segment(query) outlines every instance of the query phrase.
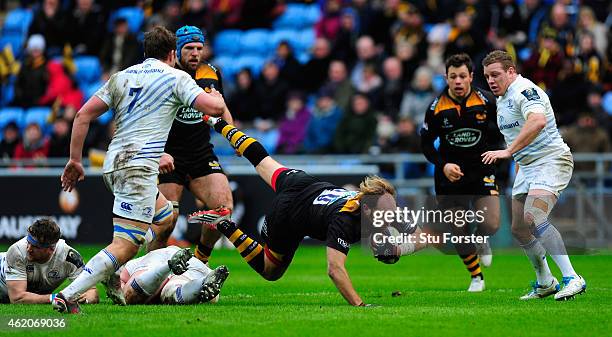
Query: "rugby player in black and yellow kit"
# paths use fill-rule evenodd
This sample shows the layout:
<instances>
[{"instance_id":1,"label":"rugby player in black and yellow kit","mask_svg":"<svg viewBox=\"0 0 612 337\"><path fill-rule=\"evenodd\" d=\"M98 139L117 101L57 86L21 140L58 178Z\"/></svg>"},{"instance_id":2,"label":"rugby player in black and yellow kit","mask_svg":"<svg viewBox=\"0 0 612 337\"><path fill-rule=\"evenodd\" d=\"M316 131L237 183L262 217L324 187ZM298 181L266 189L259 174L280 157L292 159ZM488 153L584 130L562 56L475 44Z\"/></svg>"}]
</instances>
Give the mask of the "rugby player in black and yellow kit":
<instances>
[{"instance_id":1,"label":"rugby player in black and yellow kit","mask_svg":"<svg viewBox=\"0 0 612 337\"><path fill-rule=\"evenodd\" d=\"M183 106L178 109L165 146L165 152L171 156L164 156L160 162L159 190L166 198L174 203L175 216L172 228L178 219L179 203L184 187L188 188L198 200L204 203L206 207L214 209L222 206L231 210L233 206L232 193L227 179L213 150L213 146L210 142L210 127L202 121L202 113L188 106ZM199 86L208 92L213 88L223 94L222 79L219 70L214 66L208 63L201 63L205 50L205 37L199 28L192 26L184 26L176 31L177 42L176 49L178 60L176 67L183 70L191 75ZM222 234L202 227L202 233L194 255L206 264L216 242ZM227 108L222 116L226 120L233 120ZM171 235L171 229L166 235Z\"/></svg>"},{"instance_id":2,"label":"rugby player in black and yellow kit","mask_svg":"<svg viewBox=\"0 0 612 337\"><path fill-rule=\"evenodd\" d=\"M229 212L222 209L196 212L190 216L189 222L200 222L211 227L215 227L229 239L247 263L266 280L276 281L284 274L305 235L326 242L328 274L339 291L349 304L356 306L366 306L355 290L345 267L345 263L350 246L362 238L361 225L362 216L366 219L372 219L373 210L396 210L395 188L384 179L373 176L368 177L360 184L359 191L350 191L320 180L300 170L287 168L271 158L261 144L220 118L210 118L204 116L205 120L227 139L237 151L241 155L250 161L260 176L276 193L271 210L267 213L262 231L262 244L247 235L234 223L229 220ZM397 250L390 254L378 257L381 262L394 263L400 257L419 248L410 247L410 251Z\"/></svg>"},{"instance_id":3,"label":"rugby player in black and yellow kit","mask_svg":"<svg viewBox=\"0 0 612 337\"><path fill-rule=\"evenodd\" d=\"M495 179L495 168L491 165L484 165L481 160L481 154L489 150L498 148L502 139L496 124L496 101L492 94L471 85L473 79L472 62L468 54L457 54L449 57L446 61L446 78L447 86L433 102L426 113L425 120L421 132L422 150L427 159L435 165L435 189L439 208L445 210L484 210L484 220L477 223L476 235L487 236L494 234L499 227L499 194ZM472 243L455 244L455 248L473 278L467 291L474 292L484 291L485 287L484 279L480 265L482 259L482 264L489 267L492 257L489 244L477 247ZM469 227L452 224L450 230L451 234L460 236L469 235ZM439 137L439 148L435 149L434 142Z\"/></svg>"}]
</instances>

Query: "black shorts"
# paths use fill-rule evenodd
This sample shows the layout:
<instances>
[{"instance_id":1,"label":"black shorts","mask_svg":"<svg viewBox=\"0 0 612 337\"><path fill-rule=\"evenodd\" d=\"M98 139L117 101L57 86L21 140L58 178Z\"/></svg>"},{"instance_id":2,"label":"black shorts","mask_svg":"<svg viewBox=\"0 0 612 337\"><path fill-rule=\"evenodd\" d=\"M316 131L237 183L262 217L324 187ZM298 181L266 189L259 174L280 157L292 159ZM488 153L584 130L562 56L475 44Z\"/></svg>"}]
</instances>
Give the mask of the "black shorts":
<instances>
[{"instance_id":1,"label":"black shorts","mask_svg":"<svg viewBox=\"0 0 612 337\"><path fill-rule=\"evenodd\" d=\"M272 202L272 209L266 214L261 234L268 248L272 251L283 255L283 263L289 264L294 254L304 237L300 220L293 217L299 212L300 205L296 201L302 194L305 188L319 181L319 180L305 173L304 171L291 169L285 169L272 179L276 195Z\"/></svg>"},{"instance_id":2,"label":"black shorts","mask_svg":"<svg viewBox=\"0 0 612 337\"><path fill-rule=\"evenodd\" d=\"M435 175L435 183L436 197L439 207L443 209L456 208L470 209L475 201L480 198L486 196L499 195L498 188L495 179L495 173L494 168L468 168L463 171L464 175L458 182L450 182L443 173L442 170L436 170Z\"/></svg>"},{"instance_id":3,"label":"black shorts","mask_svg":"<svg viewBox=\"0 0 612 337\"><path fill-rule=\"evenodd\" d=\"M174 163L175 169L169 173L159 175L159 184L170 183L178 184L188 187L191 180L201 177L209 175L213 173L224 173L217 156L216 156L211 148L201 153L196 154L192 154L188 156L170 154L174 156Z\"/></svg>"}]
</instances>

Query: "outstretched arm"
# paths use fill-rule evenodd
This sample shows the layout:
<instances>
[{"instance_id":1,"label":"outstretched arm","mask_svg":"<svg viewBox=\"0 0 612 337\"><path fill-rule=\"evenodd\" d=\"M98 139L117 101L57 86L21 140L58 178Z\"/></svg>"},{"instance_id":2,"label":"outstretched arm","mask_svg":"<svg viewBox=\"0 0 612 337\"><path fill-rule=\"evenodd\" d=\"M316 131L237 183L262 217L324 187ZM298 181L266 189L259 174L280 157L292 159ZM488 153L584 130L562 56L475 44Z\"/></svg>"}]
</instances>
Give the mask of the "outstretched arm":
<instances>
[{"instance_id":1,"label":"outstretched arm","mask_svg":"<svg viewBox=\"0 0 612 337\"><path fill-rule=\"evenodd\" d=\"M198 110L208 115L217 117L224 116L227 109L225 102L222 96L216 89L212 88L210 93L202 92L197 96L193 103L193 107Z\"/></svg>"},{"instance_id":2,"label":"outstretched arm","mask_svg":"<svg viewBox=\"0 0 612 337\"><path fill-rule=\"evenodd\" d=\"M328 247L327 248L328 274L337 288L348 303L354 306L360 306L364 304L354 288L345 267L346 255L338 250Z\"/></svg>"},{"instance_id":3,"label":"outstretched arm","mask_svg":"<svg viewBox=\"0 0 612 337\"><path fill-rule=\"evenodd\" d=\"M27 280L15 280L13 281L7 281L7 285L9 298L11 303L26 304L43 304L50 303L51 294L38 294L27 291Z\"/></svg>"}]
</instances>

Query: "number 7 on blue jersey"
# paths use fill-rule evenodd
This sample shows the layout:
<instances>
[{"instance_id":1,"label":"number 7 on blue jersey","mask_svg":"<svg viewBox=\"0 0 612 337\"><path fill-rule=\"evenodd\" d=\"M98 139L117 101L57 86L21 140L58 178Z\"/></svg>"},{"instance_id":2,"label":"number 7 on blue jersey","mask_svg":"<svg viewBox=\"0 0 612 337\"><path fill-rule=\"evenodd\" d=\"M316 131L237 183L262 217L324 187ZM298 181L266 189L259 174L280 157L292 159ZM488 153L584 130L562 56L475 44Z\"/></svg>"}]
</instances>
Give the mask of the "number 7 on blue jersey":
<instances>
[{"instance_id":1,"label":"number 7 on blue jersey","mask_svg":"<svg viewBox=\"0 0 612 337\"><path fill-rule=\"evenodd\" d=\"M127 113L127 114L131 114L130 113L134 107L137 100L138 100L139 96L142 91L143 88L141 87L139 88L130 88L129 92L129 96L134 96L134 97L128 108Z\"/></svg>"}]
</instances>

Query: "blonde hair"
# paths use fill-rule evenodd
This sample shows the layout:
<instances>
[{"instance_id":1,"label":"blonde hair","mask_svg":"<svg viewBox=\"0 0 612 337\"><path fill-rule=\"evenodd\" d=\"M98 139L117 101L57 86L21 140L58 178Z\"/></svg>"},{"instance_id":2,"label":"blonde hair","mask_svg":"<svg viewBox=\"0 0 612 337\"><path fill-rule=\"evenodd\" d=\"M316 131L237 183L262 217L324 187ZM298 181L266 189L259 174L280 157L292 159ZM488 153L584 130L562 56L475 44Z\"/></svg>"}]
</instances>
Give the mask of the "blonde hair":
<instances>
[{"instance_id":1,"label":"blonde hair","mask_svg":"<svg viewBox=\"0 0 612 337\"><path fill-rule=\"evenodd\" d=\"M359 185L359 191L364 195L382 195L388 193L395 197L396 193L394 186L390 182L385 179L375 175L370 175L365 178Z\"/></svg>"},{"instance_id":2,"label":"blonde hair","mask_svg":"<svg viewBox=\"0 0 612 337\"><path fill-rule=\"evenodd\" d=\"M511 55L505 51L500 50L496 50L491 52L483 59L482 63L483 67L496 63L500 63L505 71L512 67L516 69L516 66L513 59Z\"/></svg>"}]
</instances>

